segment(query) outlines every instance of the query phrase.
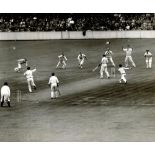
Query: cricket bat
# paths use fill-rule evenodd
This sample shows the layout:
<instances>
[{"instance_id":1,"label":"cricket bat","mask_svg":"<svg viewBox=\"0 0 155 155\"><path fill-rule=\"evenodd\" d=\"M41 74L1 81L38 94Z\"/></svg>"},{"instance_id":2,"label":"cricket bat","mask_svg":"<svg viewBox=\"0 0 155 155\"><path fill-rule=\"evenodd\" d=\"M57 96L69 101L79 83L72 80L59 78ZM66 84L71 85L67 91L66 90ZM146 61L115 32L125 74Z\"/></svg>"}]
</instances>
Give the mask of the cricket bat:
<instances>
[{"instance_id":1,"label":"cricket bat","mask_svg":"<svg viewBox=\"0 0 155 155\"><path fill-rule=\"evenodd\" d=\"M99 68L98 67L97 65L92 71L94 72L95 71Z\"/></svg>"}]
</instances>

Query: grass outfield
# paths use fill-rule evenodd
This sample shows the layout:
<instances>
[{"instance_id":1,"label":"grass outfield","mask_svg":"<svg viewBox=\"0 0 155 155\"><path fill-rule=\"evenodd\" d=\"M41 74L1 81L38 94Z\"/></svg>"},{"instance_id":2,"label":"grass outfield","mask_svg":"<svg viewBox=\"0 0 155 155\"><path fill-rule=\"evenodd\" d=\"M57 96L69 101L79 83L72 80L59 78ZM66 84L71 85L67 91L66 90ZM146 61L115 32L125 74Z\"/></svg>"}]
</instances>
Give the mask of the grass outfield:
<instances>
[{"instance_id":1,"label":"grass outfield","mask_svg":"<svg viewBox=\"0 0 155 155\"><path fill-rule=\"evenodd\" d=\"M137 66L137 68L127 71L128 85L126 86L118 84L119 74L116 70L116 77L109 80L105 79L99 79L99 70L92 72L92 70L100 61L102 55L106 48L105 44L106 40L63 40L41 41L0 41L0 84L2 85L4 81L8 81L10 85L12 92L16 92L16 90L21 90L23 102L46 102L50 101L49 89L47 85L49 77L51 72L55 72L58 77L60 81L60 89L63 96L57 101L53 101L53 103L61 103L80 104L84 103L103 104L109 105L118 104L126 105L131 104L154 104L154 74L155 70L154 63L152 69L149 70L145 69L145 61L143 56L146 49L151 49L152 54L154 55L155 49L154 43L154 39L111 39L111 49L114 53L113 59L117 66L120 63L124 63L124 59L125 55L122 51L122 46L129 44L134 48L133 58ZM30 66L37 65L37 71L34 75L38 90L33 94L28 94L28 92L26 80L22 73L15 73L13 69L17 64L16 60L19 58L28 58ZM57 69L56 71L55 67L58 61L57 56L62 53L60 52L64 52L68 59L67 66L67 70ZM77 56L81 50L83 52L87 55L88 59L85 63L84 69L79 69L78 66ZM16 95L13 95L12 98L13 102L17 102L15 101ZM77 95L81 97L77 101ZM14 45L17 49L13 50Z\"/></svg>"},{"instance_id":2,"label":"grass outfield","mask_svg":"<svg viewBox=\"0 0 155 155\"><path fill-rule=\"evenodd\" d=\"M154 60L155 50L154 39L111 39L111 49L114 53L113 59L116 65L123 63L125 55L122 50L122 46L129 44L134 48L133 58L137 67L127 71L128 85L118 83L120 76L116 71L116 77L109 79L99 79L99 70L92 72L92 70L100 61L102 55L106 48L105 44L106 40L61 40L39 41L0 41L0 85L3 85L4 81L8 81L12 92L11 100L12 108L0 108L0 141L155 141L155 123L154 125L155 116L154 108L155 102L155 65ZM13 71L17 64L16 60L20 58L28 58L30 66L37 66L37 72L33 75L38 89L33 93L28 93L27 83L23 73L17 73ZM51 72L55 72L60 81L60 89L62 96L56 100L50 100L50 90L47 84L50 76ZM58 55L64 52L68 59L67 65L67 69L54 69L58 61ZM150 49L153 55L153 64L152 69L146 69L145 64L144 53L146 49ZM86 61L82 70L78 68L77 56L81 50L88 56L88 61ZM21 90L22 94L22 98L21 103L17 103L17 99L16 95L17 90ZM16 49L12 49L15 45Z\"/></svg>"}]
</instances>

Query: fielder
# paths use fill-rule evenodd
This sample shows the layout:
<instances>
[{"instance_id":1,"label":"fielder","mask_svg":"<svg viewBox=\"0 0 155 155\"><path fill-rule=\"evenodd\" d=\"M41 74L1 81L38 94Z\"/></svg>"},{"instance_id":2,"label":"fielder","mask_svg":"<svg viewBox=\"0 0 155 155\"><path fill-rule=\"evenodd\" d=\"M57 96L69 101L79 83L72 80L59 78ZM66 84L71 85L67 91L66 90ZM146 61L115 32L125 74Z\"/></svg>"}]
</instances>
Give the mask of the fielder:
<instances>
[{"instance_id":1,"label":"fielder","mask_svg":"<svg viewBox=\"0 0 155 155\"><path fill-rule=\"evenodd\" d=\"M48 84L51 87L51 99L57 98L58 97L58 90L60 89L58 87L59 86L59 81L58 78L55 76L55 73L52 73L50 78ZM59 92L60 93L60 92ZM60 95L60 94L59 95Z\"/></svg>"},{"instance_id":2,"label":"fielder","mask_svg":"<svg viewBox=\"0 0 155 155\"><path fill-rule=\"evenodd\" d=\"M136 66L132 58L132 54L133 50L130 46L129 44L127 47L128 48L122 48L125 53L126 51L125 63L125 67L128 67L128 62L130 61L133 67L137 67Z\"/></svg>"},{"instance_id":3,"label":"fielder","mask_svg":"<svg viewBox=\"0 0 155 155\"><path fill-rule=\"evenodd\" d=\"M121 83L122 83L122 79L126 85L127 83L127 81L125 75L126 77L126 73L125 70L130 68L124 67L123 67L121 63L119 66L118 72L119 71L121 75L121 77L119 81Z\"/></svg>"},{"instance_id":4,"label":"fielder","mask_svg":"<svg viewBox=\"0 0 155 155\"><path fill-rule=\"evenodd\" d=\"M109 60L114 67L115 67L115 64L112 58L113 52L109 49L111 48L107 48L107 52L106 50L105 54L108 59L108 62Z\"/></svg>"},{"instance_id":5,"label":"fielder","mask_svg":"<svg viewBox=\"0 0 155 155\"><path fill-rule=\"evenodd\" d=\"M79 66L82 70L83 66L85 59L87 59L86 55L80 52L77 58L79 63Z\"/></svg>"},{"instance_id":6,"label":"fielder","mask_svg":"<svg viewBox=\"0 0 155 155\"><path fill-rule=\"evenodd\" d=\"M25 75L27 80L28 85L28 89L31 94L32 90L31 86L33 86L33 87L36 91L36 86L34 82L33 75L33 74L36 70L36 68L32 70L30 70L30 67L27 67L27 71L24 73L24 77Z\"/></svg>"},{"instance_id":7,"label":"fielder","mask_svg":"<svg viewBox=\"0 0 155 155\"><path fill-rule=\"evenodd\" d=\"M1 107L3 107L4 102L7 102L9 108L10 106L11 108L10 103L10 89L7 82L5 82L3 86L1 88Z\"/></svg>"},{"instance_id":8,"label":"fielder","mask_svg":"<svg viewBox=\"0 0 155 155\"><path fill-rule=\"evenodd\" d=\"M60 55L58 56L59 60L57 65L56 68L60 67L58 66L61 65L62 65L62 69L65 69L66 67L66 63L67 59L65 55L64 54L63 52L62 55Z\"/></svg>"},{"instance_id":9,"label":"fielder","mask_svg":"<svg viewBox=\"0 0 155 155\"><path fill-rule=\"evenodd\" d=\"M101 66L100 71L100 78L103 78L103 73L104 71L106 75L109 80L110 76L107 69L108 58L106 58L106 54L105 56L104 54L101 60L101 63L97 66Z\"/></svg>"},{"instance_id":10,"label":"fielder","mask_svg":"<svg viewBox=\"0 0 155 155\"><path fill-rule=\"evenodd\" d=\"M26 58L22 59L18 59L17 62L18 66L14 69L16 72L20 72L22 68L22 65L25 64L26 68L28 66L28 62Z\"/></svg>"},{"instance_id":11,"label":"fielder","mask_svg":"<svg viewBox=\"0 0 155 155\"><path fill-rule=\"evenodd\" d=\"M152 68L152 53L148 50L147 49L144 55L146 64L146 68Z\"/></svg>"}]
</instances>

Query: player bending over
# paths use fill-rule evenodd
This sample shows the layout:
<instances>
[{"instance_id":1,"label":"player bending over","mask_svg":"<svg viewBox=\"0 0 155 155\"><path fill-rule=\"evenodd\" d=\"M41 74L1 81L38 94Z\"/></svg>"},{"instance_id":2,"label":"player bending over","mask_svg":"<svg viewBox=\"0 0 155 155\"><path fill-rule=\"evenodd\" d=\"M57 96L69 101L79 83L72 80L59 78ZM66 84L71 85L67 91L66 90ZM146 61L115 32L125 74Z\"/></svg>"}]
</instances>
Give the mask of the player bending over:
<instances>
[{"instance_id":1,"label":"player bending over","mask_svg":"<svg viewBox=\"0 0 155 155\"><path fill-rule=\"evenodd\" d=\"M130 69L131 68L123 67L122 64L120 64L119 67L118 71L120 72L121 76L120 80L118 81L121 83L122 83L122 79L125 83L126 85L127 83L127 81L125 75L126 77L126 72L125 71L126 69Z\"/></svg>"},{"instance_id":2,"label":"player bending over","mask_svg":"<svg viewBox=\"0 0 155 155\"><path fill-rule=\"evenodd\" d=\"M128 62L130 61L133 67L137 67L136 66L132 58L133 47L132 49L129 44L127 47L127 48L122 47L124 48L122 48L125 53L126 51L125 63L125 67L128 67Z\"/></svg>"},{"instance_id":3,"label":"player bending over","mask_svg":"<svg viewBox=\"0 0 155 155\"><path fill-rule=\"evenodd\" d=\"M25 63L26 68L28 66L28 62L26 58L22 59L18 59L17 62L18 66L14 69L16 72L20 72L22 68L22 64L23 66Z\"/></svg>"},{"instance_id":4,"label":"player bending over","mask_svg":"<svg viewBox=\"0 0 155 155\"><path fill-rule=\"evenodd\" d=\"M146 68L152 68L152 53L148 50L147 49L144 55L146 64Z\"/></svg>"},{"instance_id":5,"label":"player bending over","mask_svg":"<svg viewBox=\"0 0 155 155\"><path fill-rule=\"evenodd\" d=\"M101 58L101 63L98 65L101 66L100 71L100 78L103 78L103 72L105 72L105 73L108 79L109 77L110 79L110 76L107 69L108 58L107 60L106 55L103 55L102 60Z\"/></svg>"},{"instance_id":6,"label":"player bending over","mask_svg":"<svg viewBox=\"0 0 155 155\"><path fill-rule=\"evenodd\" d=\"M59 84L59 80L58 79L55 75L55 73L52 73L50 78L48 84L51 88L51 99L57 98L58 96L58 91L60 96L59 87L58 89Z\"/></svg>"},{"instance_id":7,"label":"player bending over","mask_svg":"<svg viewBox=\"0 0 155 155\"><path fill-rule=\"evenodd\" d=\"M11 107L10 104L10 89L7 82L5 82L3 86L1 88L1 107L3 107L4 102L7 102L8 106Z\"/></svg>"},{"instance_id":8,"label":"player bending over","mask_svg":"<svg viewBox=\"0 0 155 155\"><path fill-rule=\"evenodd\" d=\"M25 75L27 80L28 86L29 93L30 92L32 92L32 90L31 86L33 86L33 87L36 91L36 86L34 82L33 75L33 74L36 70L36 68L32 70L30 70L30 67L27 67L27 71L24 73L24 77Z\"/></svg>"},{"instance_id":9,"label":"player bending over","mask_svg":"<svg viewBox=\"0 0 155 155\"><path fill-rule=\"evenodd\" d=\"M113 52L109 49L111 48L107 48L107 51L105 53L106 56L113 66L115 66L115 64L112 58Z\"/></svg>"},{"instance_id":10,"label":"player bending over","mask_svg":"<svg viewBox=\"0 0 155 155\"><path fill-rule=\"evenodd\" d=\"M67 59L65 55L64 54L63 52L62 54L58 56L59 60L57 65L56 68L58 68L60 64L61 66L62 64L62 69L65 69L66 67L66 63Z\"/></svg>"},{"instance_id":11,"label":"player bending over","mask_svg":"<svg viewBox=\"0 0 155 155\"><path fill-rule=\"evenodd\" d=\"M82 70L83 66L85 59L87 59L86 55L80 52L77 58L79 63L79 66Z\"/></svg>"}]
</instances>

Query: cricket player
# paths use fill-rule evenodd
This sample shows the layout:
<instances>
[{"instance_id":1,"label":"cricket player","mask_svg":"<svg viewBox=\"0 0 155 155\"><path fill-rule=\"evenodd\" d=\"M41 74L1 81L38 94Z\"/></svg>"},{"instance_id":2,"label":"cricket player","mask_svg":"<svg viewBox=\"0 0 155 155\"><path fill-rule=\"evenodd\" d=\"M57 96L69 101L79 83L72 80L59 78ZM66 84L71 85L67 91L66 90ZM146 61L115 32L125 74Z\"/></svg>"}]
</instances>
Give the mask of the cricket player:
<instances>
[{"instance_id":1,"label":"cricket player","mask_svg":"<svg viewBox=\"0 0 155 155\"><path fill-rule=\"evenodd\" d=\"M80 52L77 58L79 63L79 66L82 70L83 66L85 59L87 59L86 55Z\"/></svg>"},{"instance_id":2,"label":"cricket player","mask_svg":"<svg viewBox=\"0 0 155 155\"><path fill-rule=\"evenodd\" d=\"M48 84L51 88L51 99L57 98L58 96L58 91L59 87L58 89L59 84L59 80L58 79L55 75L55 73L52 73L50 78Z\"/></svg>"},{"instance_id":3,"label":"cricket player","mask_svg":"<svg viewBox=\"0 0 155 155\"><path fill-rule=\"evenodd\" d=\"M127 47L128 48L122 48L125 53L126 51L125 63L125 67L128 67L128 62L130 61L133 67L137 67L136 66L132 58L132 54L133 50L130 46L129 44Z\"/></svg>"},{"instance_id":4,"label":"cricket player","mask_svg":"<svg viewBox=\"0 0 155 155\"><path fill-rule=\"evenodd\" d=\"M152 68L152 53L148 50L147 49L144 55L146 64L146 68Z\"/></svg>"},{"instance_id":5,"label":"cricket player","mask_svg":"<svg viewBox=\"0 0 155 155\"><path fill-rule=\"evenodd\" d=\"M57 65L56 68L58 68L60 64L61 66L62 64L62 69L65 69L66 67L66 63L67 59L65 55L64 54L63 52L62 54L58 56L59 60Z\"/></svg>"},{"instance_id":6,"label":"cricket player","mask_svg":"<svg viewBox=\"0 0 155 155\"><path fill-rule=\"evenodd\" d=\"M126 69L130 69L131 68L123 67L122 64L120 64L119 67L118 71L120 72L121 76L120 80L118 81L121 83L122 83L122 79L126 85L127 83L127 81L125 75L126 77L126 72L125 71Z\"/></svg>"},{"instance_id":7,"label":"cricket player","mask_svg":"<svg viewBox=\"0 0 155 155\"><path fill-rule=\"evenodd\" d=\"M112 58L113 52L109 49L111 48L107 48L107 51L105 51L105 54L108 59L108 62L109 60L114 67L115 67L115 64Z\"/></svg>"},{"instance_id":8,"label":"cricket player","mask_svg":"<svg viewBox=\"0 0 155 155\"><path fill-rule=\"evenodd\" d=\"M18 65L15 69L16 72L20 72L22 68L22 65L25 64L26 68L28 66L28 62L26 58L22 59L18 59L17 62Z\"/></svg>"},{"instance_id":9,"label":"cricket player","mask_svg":"<svg viewBox=\"0 0 155 155\"><path fill-rule=\"evenodd\" d=\"M5 82L3 86L1 88L1 107L3 107L4 102L7 102L9 108L10 106L11 108L10 103L10 89L7 82Z\"/></svg>"},{"instance_id":10,"label":"cricket player","mask_svg":"<svg viewBox=\"0 0 155 155\"><path fill-rule=\"evenodd\" d=\"M107 69L108 58L106 58L106 54L105 56L104 54L101 60L101 63L98 65L101 66L100 71L100 78L103 78L103 72L105 72L108 79L109 77L110 79L110 76Z\"/></svg>"},{"instance_id":11,"label":"cricket player","mask_svg":"<svg viewBox=\"0 0 155 155\"><path fill-rule=\"evenodd\" d=\"M31 71L30 67L27 67L27 71L24 73L24 77L25 75L27 80L28 85L28 89L31 94L32 90L31 86L33 86L33 87L36 91L36 86L34 82L33 75L33 74L36 70L36 68L32 70Z\"/></svg>"}]
</instances>

